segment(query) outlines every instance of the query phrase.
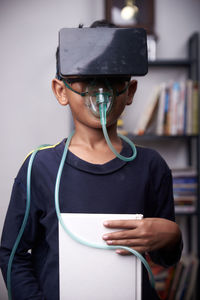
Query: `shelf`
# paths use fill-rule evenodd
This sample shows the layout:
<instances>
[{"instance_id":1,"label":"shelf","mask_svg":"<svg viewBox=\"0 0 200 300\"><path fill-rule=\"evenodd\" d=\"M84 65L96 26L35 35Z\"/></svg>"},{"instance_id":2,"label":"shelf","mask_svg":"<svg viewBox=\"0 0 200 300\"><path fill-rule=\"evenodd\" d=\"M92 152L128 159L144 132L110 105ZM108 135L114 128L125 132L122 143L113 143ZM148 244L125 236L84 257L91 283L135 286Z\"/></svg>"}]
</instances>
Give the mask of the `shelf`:
<instances>
[{"instance_id":1,"label":"shelf","mask_svg":"<svg viewBox=\"0 0 200 300\"><path fill-rule=\"evenodd\" d=\"M188 209L186 204L184 207L175 206L175 215L179 216L183 219L185 226L183 226L183 230L185 230L186 240L186 244L188 252L197 252L198 259L200 259L200 153L199 155L200 147L200 134L196 135L164 135L160 136L153 134L135 135L128 132L128 137L136 143L145 145L151 142L151 147L162 144L167 150L176 140L180 141L180 145L184 148L187 154L186 160L188 160L187 165L192 167L192 163L195 162L197 171L197 181L198 185L197 192L197 197L195 207L191 205ZM188 40L187 47L188 57L184 59L158 59L154 61L149 61L148 64L150 71L158 72L158 76L161 70L165 73L167 68L170 69L175 70L179 68L179 71L183 72L184 76L187 75L186 79L191 79L195 82L199 82L199 33L195 32ZM200 285L197 284L200 280L200 270L199 268L196 278L197 283L194 287L195 293L195 299L200 299ZM194 236L193 229L197 232L197 236ZM199 100L198 104L200 104L200 97ZM198 111L198 118L200 115Z\"/></svg>"},{"instance_id":2,"label":"shelf","mask_svg":"<svg viewBox=\"0 0 200 300\"><path fill-rule=\"evenodd\" d=\"M175 210L175 215L178 216L198 216L198 212L176 212Z\"/></svg>"},{"instance_id":3,"label":"shelf","mask_svg":"<svg viewBox=\"0 0 200 300\"><path fill-rule=\"evenodd\" d=\"M150 67L190 67L191 65L192 64L196 62L196 60L188 59L179 59L175 60L161 59L162 60L149 61L148 64Z\"/></svg>"},{"instance_id":4,"label":"shelf","mask_svg":"<svg viewBox=\"0 0 200 300\"><path fill-rule=\"evenodd\" d=\"M132 140L141 140L145 141L156 140L163 140L174 139L185 140L198 139L198 135L160 135L150 134L138 135L134 135L130 133L129 132L127 136Z\"/></svg>"}]
</instances>

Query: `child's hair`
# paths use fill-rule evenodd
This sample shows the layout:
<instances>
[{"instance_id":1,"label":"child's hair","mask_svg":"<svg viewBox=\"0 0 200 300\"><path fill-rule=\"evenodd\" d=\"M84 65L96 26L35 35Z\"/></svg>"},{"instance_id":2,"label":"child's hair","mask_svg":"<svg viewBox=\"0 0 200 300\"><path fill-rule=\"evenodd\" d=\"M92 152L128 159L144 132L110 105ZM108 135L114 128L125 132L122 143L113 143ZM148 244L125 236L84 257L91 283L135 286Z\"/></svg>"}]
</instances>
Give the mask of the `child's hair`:
<instances>
[{"instance_id":1,"label":"child's hair","mask_svg":"<svg viewBox=\"0 0 200 300\"><path fill-rule=\"evenodd\" d=\"M106 20L98 20L94 22L90 25L90 28L105 27L110 28L114 28L118 27L114 24Z\"/></svg>"},{"instance_id":2,"label":"child's hair","mask_svg":"<svg viewBox=\"0 0 200 300\"><path fill-rule=\"evenodd\" d=\"M118 27L114 24L108 21L103 19L104 20L98 20L93 22L90 26L90 28L105 27L110 28L114 28ZM60 80L61 80L61 78L59 74L60 65L59 64L59 47L57 47L56 56L56 78ZM78 28L83 28L83 24L79 24Z\"/></svg>"}]
</instances>

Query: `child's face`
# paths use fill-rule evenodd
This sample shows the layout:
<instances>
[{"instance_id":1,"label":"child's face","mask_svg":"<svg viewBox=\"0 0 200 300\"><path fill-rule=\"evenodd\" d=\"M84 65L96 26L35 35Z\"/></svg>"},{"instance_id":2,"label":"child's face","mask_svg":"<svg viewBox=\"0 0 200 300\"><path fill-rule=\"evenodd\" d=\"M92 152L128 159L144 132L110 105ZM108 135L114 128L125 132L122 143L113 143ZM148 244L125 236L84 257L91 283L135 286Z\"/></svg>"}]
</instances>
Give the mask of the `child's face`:
<instances>
[{"instance_id":1,"label":"child's face","mask_svg":"<svg viewBox=\"0 0 200 300\"><path fill-rule=\"evenodd\" d=\"M100 118L94 115L88 107L87 102L88 97L81 96L68 88L64 85L63 87L63 82L59 82L55 79L53 82L53 89L60 104L65 105L69 104L71 109L75 124L78 122L90 127L95 128L101 128ZM107 116L107 127L116 123L118 119L123 111L126 105L132 104L132 99L136 90L137 82L134 80L128 83L127 81L113 80L113 79L109 81L114 93L113 102L112 108ZM78 81L70 84L70 87L74 90L79 93L84 93L88 88L88 81ZM62 94L63 94L62 98L66 100L65 102L59 100L58 94L55 91L57 86L62 86ZM128 85L129 85L127 90L123 94L117 95ZM100 85L104 85L101 81L97 81L96 86Z\"/></svg>"}]
</instances>

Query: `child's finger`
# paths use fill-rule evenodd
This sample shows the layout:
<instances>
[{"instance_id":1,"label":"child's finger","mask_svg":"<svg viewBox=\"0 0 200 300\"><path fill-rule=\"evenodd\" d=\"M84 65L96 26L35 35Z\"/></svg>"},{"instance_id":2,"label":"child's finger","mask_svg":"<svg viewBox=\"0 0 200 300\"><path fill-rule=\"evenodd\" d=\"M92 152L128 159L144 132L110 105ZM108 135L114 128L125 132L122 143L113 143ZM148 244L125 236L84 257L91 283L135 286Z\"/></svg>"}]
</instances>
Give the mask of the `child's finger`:
<instances>
[{"instance_id":1,"label":"child's finger","mask_svg":"<svg viewBox=\"0 0 200 300\"><path fill-rule=\"evenodd\" d=\"M104 221L103 224L105 227L112 228L121 228L132 229L138 227L138 226L141 222L143 220L106 220L108 221Z\"/></svg>"},{"instance_id":2,"label":"child's finger","mask_svg":"<svg viewBox=\"0 0 200 300\"><path fill-rule=\"evenodd\" d=\"M121 249L117 249L115 252L118 254L125 256L130 255L134 255L129 251ZM132 249L140 253L140 254L145 253L145 249L144 249L141 247L135 247L133 248L132 246Z\"/></svg>"},{"instance_id":3,"label":"child's finger","mask_svg":"<svg viewBox=\"0 0 200 300\"><path fill-rule=\"evenodd\" d=\"M128 251L120 249L117 249L116 252L118 254L126 256L128 255L132 255L132 253Z\"/></svg>"},{"instance_id":4,"label":"child's finger","mask_svg":"<svg viewBox=\"0 0 200 300\"><path fill-rule=\"evenodd\" d=\"M140 230L134 229L130 230L123 230L115 232L112 232L104 234L102 238L107 241L108 240L118 240L129 239L133 239L141 237L141 235L139 231Z\"/></svg>"},{"instance_id":5,"label":"child's finger","mask_svg":"<svg viewBox=\"0 0 200 300\"><path fill-rule=\"evenodd\" d=\"M108 240L105 242L109 245L115 245L113 246L118 245L132 247L136 247L137 245L137 247L142 245L141 240L142 239L125 239L121 240Z\"/></svg>"}]
</instances>

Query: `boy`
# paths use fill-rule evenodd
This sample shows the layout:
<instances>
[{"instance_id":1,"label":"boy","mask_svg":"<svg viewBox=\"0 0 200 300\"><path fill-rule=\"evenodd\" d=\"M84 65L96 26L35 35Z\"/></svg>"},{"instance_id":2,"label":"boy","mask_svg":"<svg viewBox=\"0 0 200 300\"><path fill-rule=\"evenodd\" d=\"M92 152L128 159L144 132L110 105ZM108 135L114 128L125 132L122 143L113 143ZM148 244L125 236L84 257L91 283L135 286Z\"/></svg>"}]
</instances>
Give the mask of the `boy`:
<instances>
[{"instance_id":1,"label":"boy","mask_svg":"<svg viewBox=\"0 0 200 300\"><path fill-rule=\"evenodd\" d=\"M144 215L144 220L125 220L115 221L109 220L104 223L105 227L123 229L113 233L107 234L102 237L108 245L121 245L128 246L144 254L148 252L154 261L165 266L173 265L180 259L182 243L180 229L174 221L174 214L171 173L168 167L159 154L152 150L137 147L137 156L133 161L127 162L118 159L108 146L103 134L100 119L93 114L82 94L90 88L93 82L78 77L72 78L60 78L59 67L57 77L52 82L52 89L59 103L64 106L69 105L72 113L75 127L75 133L72 138L62 174L60 188L60 204L61 212L78 213L139 213ZM15 256L12 268L12 299L59 300L58 237L58 223L54 203L54 188L58 169L66 140L65 138L61 143L38 152L33 163L31 182L31 209L27 225ZM26 173L29 159L26 159L15 180L3 231L0 252L0 263L5 281L9 256L23 219L26 199ZM130 105L137 88L137 82L128 78L115 79L108 78L114 91L124 91L114 97L111 110L107 117L107 129L110 140L117 152L126 157L130 157L133 153L130 147L117 136L117 121L126 105ZM143 299L158 299L154 290L150 286L145 269L143 275ZM95 85L105 88L107 83L97 80ZM125 250L116 250L117 254L128 255ZM94 26L106 26L101 21Z\"/></svg>"}]
</instances>

